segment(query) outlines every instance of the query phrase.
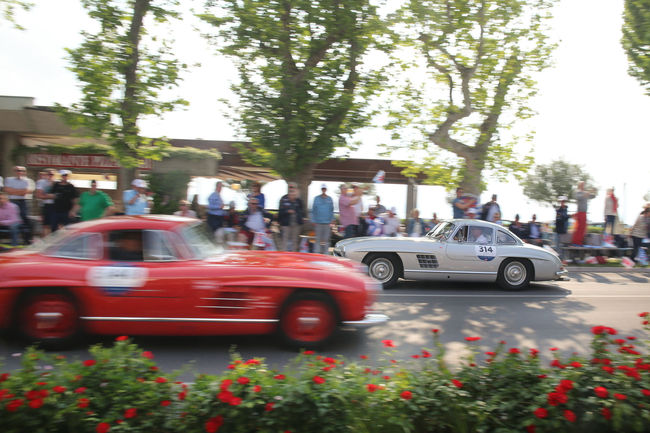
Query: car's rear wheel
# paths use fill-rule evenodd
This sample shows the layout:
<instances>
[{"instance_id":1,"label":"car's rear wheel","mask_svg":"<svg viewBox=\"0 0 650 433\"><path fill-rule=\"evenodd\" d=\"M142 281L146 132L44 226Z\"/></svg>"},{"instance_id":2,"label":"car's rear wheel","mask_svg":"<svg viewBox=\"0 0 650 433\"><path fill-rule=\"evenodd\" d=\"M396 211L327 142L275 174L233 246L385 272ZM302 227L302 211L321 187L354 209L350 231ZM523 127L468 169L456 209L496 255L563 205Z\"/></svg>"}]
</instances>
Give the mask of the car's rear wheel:
<instances>
[{"instance_id":1,"label":"car's rear wheel","mask_svg":"<svg viewBox=\"0 0 650 433\"><path fill-rule=\"evenodd\" d=\"M47 348L60 347L70 344L78 337L80 332L78 311L73 297L63 291L54 291L44 290L28 294L19 301L17 313L16 325L21 336L29 341Z\"/></svg>"},{"instance_id":2,"label":"car's rear wheel","mask_svg":"<svg viewBox=\"0 0 650 433\"><path fill-rule=\"evenodd\" d=\"M519 259L507 259L502 264L499 271L497 282L501 288L509 290L519 290L528 286L531 278L532 272L530 265L527 261Z\"/></svg>"},{"instance_id":3,"label":"car's rear wheel","mask_svg":"<svg viewBox=\"0 0 650 433\"><path fill-rule=\"evenodd\" d=\"M383 285L383 288L388 288L394 285L399 278L401 269L399 261L393 254L383 253L377 253L373 254L370 254L364 258L363 262L368 266L368 275Z\"/></svg>"},{"instance_id":4,"label":"car's rear wheel","mask_svg":"<svg viewBox=\"0 0 650 433\"><path fill-rule=\"evenodd\" d=\"M284 341L293 347L311 349L319 347L328 342L335 334L338 324L338 314L333 300L326 293L306 292L298 292L290 297L284 305L280 316L279 331Z\"/></svg>"}]
</instances>

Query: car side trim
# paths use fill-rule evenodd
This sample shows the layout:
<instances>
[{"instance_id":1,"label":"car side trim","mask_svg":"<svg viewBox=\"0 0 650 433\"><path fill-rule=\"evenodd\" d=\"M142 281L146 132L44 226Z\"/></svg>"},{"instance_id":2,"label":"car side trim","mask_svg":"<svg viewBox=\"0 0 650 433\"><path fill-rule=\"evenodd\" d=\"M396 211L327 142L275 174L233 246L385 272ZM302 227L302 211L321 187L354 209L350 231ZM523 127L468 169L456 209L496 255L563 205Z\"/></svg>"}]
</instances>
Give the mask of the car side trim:
<instances>
[{"instance_id":1,"label":"car side trim","mask_svg":"<svg viewBox=\"0 0 650 433\"><path fill-rule=\"evenodd\" d=\"M426 269L428 270L416 269L405 269L404 272L425 273L433 273L456 274L464 274L487 275L496 275L498 272L478 271L462 271L440 270L432 270Z\"/></svg>"},{"instance_id":2,"label":"car side trim","mask_svg":"<svg viewBox=\"0 0 650 433\"><path fill-rule=\"evenodd\" d=\"M251 323L277 323L279 319L245 319L223 318L197 318L175 317L118 317L104 316L106 317L98 316L84 316L80 319L90 321L121 321L144 322L228 322Z\"/></svg>"}]
</instances>

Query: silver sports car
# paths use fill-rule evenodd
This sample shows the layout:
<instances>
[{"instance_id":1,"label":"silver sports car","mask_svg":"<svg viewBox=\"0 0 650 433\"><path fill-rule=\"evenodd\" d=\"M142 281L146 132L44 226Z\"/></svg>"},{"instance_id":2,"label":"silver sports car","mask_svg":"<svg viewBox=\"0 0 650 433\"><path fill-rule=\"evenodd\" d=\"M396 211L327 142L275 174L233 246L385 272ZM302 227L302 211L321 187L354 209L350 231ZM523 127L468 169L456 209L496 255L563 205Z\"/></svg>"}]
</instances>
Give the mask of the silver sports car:
<instances>
[{"instance_id":1,"label":"silver sports car","mask_svg":"<svg viewBox=\"0 0 650 433\"><path fill-rule=\"evenodd\" d=\"M541 281L566 279L567 273L556 253L525 243L501 225L478 220L455 219L440 223L423 237L366 237L346 239L337 243L333 254L362 262L368 266L368 273L386 288L394 285L399 278L422 280L496 282L504 289L516 290L527 287L530 281Z\"/></svg>"}]
</instances>

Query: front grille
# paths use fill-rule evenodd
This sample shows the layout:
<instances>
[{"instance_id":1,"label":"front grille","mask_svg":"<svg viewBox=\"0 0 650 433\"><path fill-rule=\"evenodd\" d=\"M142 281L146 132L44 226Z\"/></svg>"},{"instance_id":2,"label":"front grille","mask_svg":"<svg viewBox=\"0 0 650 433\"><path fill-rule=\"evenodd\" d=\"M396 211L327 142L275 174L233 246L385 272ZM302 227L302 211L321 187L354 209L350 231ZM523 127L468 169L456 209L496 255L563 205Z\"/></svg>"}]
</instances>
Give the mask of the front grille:
<instances>
[{"instance_id":1,"label":"front grille","mask_svg":"<svg viewBox=\"0 0 650 433\"><path fill-rule=\"evenodd\" d=\"M434 269L439 267L437 259L435 255L426 255L422 254L422 255L418 254L417 257L420 268L430 269Z\"/></svg>"}]
</instances>

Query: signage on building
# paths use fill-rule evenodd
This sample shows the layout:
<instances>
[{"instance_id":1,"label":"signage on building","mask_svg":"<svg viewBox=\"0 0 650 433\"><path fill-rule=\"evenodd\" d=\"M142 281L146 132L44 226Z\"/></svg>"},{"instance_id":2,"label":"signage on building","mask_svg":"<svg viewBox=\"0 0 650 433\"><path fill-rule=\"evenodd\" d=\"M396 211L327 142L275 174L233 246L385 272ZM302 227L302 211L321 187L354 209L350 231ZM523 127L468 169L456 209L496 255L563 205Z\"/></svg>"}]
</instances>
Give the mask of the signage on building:
<instances>
[{"instance_id":1,"label":"signage on building","mask_svg":"<svg viewBox=\"0 0 650 433\"><path fill-rule=\"evenodd\" d=\"M106 155L94 154L49 154L38 153L34 154L28 154L26 160L26 164L30 166L47 167L83 168L96 169L119 169L120 165L116 160ZM152 161L149 159L145 159L138 169L148 170L152 170Z\"/></svg>"}]
</instances>

